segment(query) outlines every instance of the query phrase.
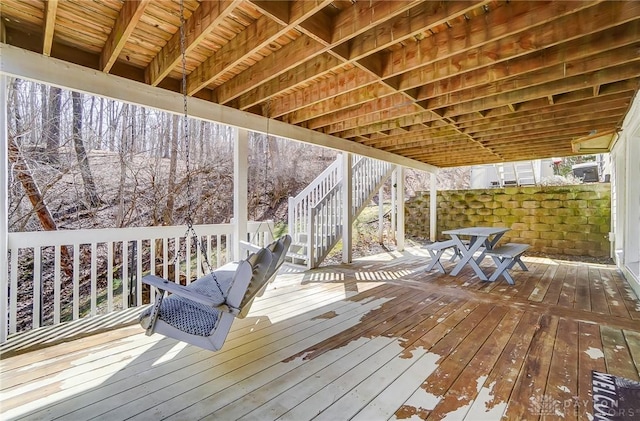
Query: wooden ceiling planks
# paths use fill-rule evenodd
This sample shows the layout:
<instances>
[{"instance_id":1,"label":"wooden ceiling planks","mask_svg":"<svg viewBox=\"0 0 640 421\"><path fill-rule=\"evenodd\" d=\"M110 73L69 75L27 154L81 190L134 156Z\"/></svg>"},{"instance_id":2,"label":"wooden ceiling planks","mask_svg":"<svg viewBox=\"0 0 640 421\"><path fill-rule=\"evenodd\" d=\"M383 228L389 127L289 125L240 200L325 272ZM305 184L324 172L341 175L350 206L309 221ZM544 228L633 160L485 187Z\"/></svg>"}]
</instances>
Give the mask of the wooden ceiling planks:
<instances>
[{"instance_id":1,"label":"wooden ceiling planks","mask_svg":"<svg viewBox=\"0 0 640 421\"><path fill-rule=\"evenodd\" d=\"M619 127L639 86L640 74L640 1L416 1L291 1L239 0L207 1L185 0L188 92L201 98L322 132L438 166L455 166L521 157L533 158L573 154L570 141L593 132ZM2 0L2 18L11 44L164 88L178 90L181 74L179 1L63 0Z\"/></svg>"}]
</instances>

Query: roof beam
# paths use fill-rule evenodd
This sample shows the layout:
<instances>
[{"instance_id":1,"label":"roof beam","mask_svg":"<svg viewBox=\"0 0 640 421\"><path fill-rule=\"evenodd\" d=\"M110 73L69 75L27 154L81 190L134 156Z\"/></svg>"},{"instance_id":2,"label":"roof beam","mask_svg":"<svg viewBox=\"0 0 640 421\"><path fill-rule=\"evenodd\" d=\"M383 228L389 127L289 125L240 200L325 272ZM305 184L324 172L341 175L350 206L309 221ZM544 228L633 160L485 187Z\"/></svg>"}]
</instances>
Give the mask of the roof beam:
<instances>
[{"instance_id":1,"label":"roof beam","mask_svg":"<svg viewBox=\"0 0 640 421\"><path fill-rule=\"evenodd\" d=\"M570 25L573 14L588 10L592 6L597 5L597 1L578 1L574 2L554 2L550 5L545 2L511 2L490 12L482 18L471 19L463 25L458 25L446 31L440 32L417 43L393 52L384 66L383 78L399 77L398 88L404 90L425 84L432 80L437 80L479 68L490 66L562 42L561 33L569 39L599 30L597 26L586 22L584 26ZM603 13L602 8L595 11Z\"/></svg>"},{"instance_id":2,"label":"roof beam","mask_svg":"<svg viewBox=\"0 0 640 421\"><path fill-rule=\"evenodd\" d=\"M295 68L308 57L314 57L326 51L327 47L306 36L302 36L293 41L274 53L267 56L245 71L221 85L215 89L216 95L220 104L225 104L239 96L253 89L263 81L269 80L278 77L286 72Z\"/></svg>"},{"instance_id":3,"label":"roof beam","mask_svg":"<svg viewBox=\"0 0 640 421\"><path fill-rule=\"evenodd\" d=\"M325 115L333 115L336 110L344 110L341 113L345 119L358 115L362 115L363 110L359 105L369 104L369 109L374 108L369 102L383 102L384 104L377 105L381 108L390 108L402 105L413 104L404 97L388 86L380 83L372 83L363 88L346 92L335 97L330 101L321 101L312 106L307 107L302 110L291 113L283 116L282 120L289 123L294 124L313 119L313 120L308 122L308 127L313 128L329 125L323 123L321 117ZM352 113L348 113L347 109L356 110ZM333 121L334 117L329 120Z\"/></svg>"},{"instance_id":4,"label":"roof beam","mask_svg":"<svg viewBox=\"0 0 640 421\"><path fill-rule=\"evenodd\" d=\"M284 73L323 53L368 30L392 17L402 13L421 2L414 0L410 1L364 2L357 2L350 8L345 10L334 19L331 37L331 42L327 43L318 37L304 36L291 43L262 60L251 68L241 73L216 89L216 93L219 103L225 104L255 88L258 84L270 83ZM317 76L317 74L309 74L309 78L299 83L303 83ZM272 92L273 88L264 88L262 92ZM306 28L298 28L306 33ZM302 0L303 3L313 3ZM278 73L272 70L279 69ZM260 99L265 101L268 97Z\"/></svg>"},{"instance_id":5,"label":"roof beam","mask_svg":"<svg viewBox=\"0 0 640 421\"><path fill-rule=\"evenodd\" d=\"M433 99L427 103L429 109L435 109L442 108L474 100L517 89L520 86L533 86L540 85L543 90L543 84L555 80L561 81L565 77L570 77L582 73L594 72L611 66L636 62L638 58L637 51L640 47L640 43L636 43L627 46L608 50L603 44L604 52L584 57L579 60L559 62L549 69L540 62L529 60L529 64L523 64L522 68L530 69L534 68L539 70L527 73L519 74L517 62L512 65L514 75L503 80L499 79L490 84L474 86L462 91L456 91L456 83L442 82L442 86L431 90ZM345 120L349 118L349 113L338 111L330 117L323 120L318 119L313 121L321 121L321 123L333 124L338 120ZM501 105L508 107L511 112L516 112L518 107L516 103L533 99L541 95L535 95L532 97L514 97L513 102L506 102ZM620 38L622 43L627 43L632 39L637 40L637 36ZM554 56L553 52L545 53L541 56L545 59ZM447 92L447 96L437 96L435 92ZM568 60L573 56L569 53L573 48L566 50ZM563 92L554 92L545 96L551 97ZM473 80L473 76L464 75L464 79ZM309 127L314 128L319 125L309 122ZM379 107L383 107L387 104L378 101ZM633 27L639 28L639 22L634 22ZM495 76L493 72L496 68L492 68L491 78ZM606 44L610 37L603 37ZM576 85L579 90L584 86ZM377 108L376 111L382 111L382 108ZM580 42L579 46L585 46ZM568 84L567 89L572 88ZM339 101L336 106L340 105Z\"/></svg>"},{"instance_id":6,"label":"roof beam","mask_svg":"<svg viewBox=\"0 0 640 421\"><path fill-rule=\"evenodd\" d=\"M232 13L241 0L203 1L200 5L187 20L185 23L185 53L188 54ZM153 86L157 86L178 64L181 60L180 31L178 30L164 46L158 54L154 57L145 70L145 78L148 83Z\"/></svg>"},{"instance_id":7,"label":"roof beam","mask_svg":"<svg viewBox=\"0 0 640 421\"><path fill-rule=\"evenodd\" d=\"M53 38L58 4L58 0L48 0L45 2L44 19L43 44L42 53L47 56L50 56L51 52L51 48L53 43Z\"/></svg>"},{"instance_id":8,"label":"roof beam","mask_svg":"<svg viewBox=\"0 0 640 421\"><path fill-rule=\"evenodd\" d=\"M370 73L362 71L359 67L354 67L344 72L317 82L313 89L308 89L296 90L289 94L281 97L273 103L271 117L278 117L297 109L316 105L323 106L327 97L337 97L341 95L347 95L351 92L364 86L369 87L379 80ZM291 114L282 120L293 121L302 121L308 119L303 116L296 117ZM385 95L390 93L389 88L383 87L384 92L380 95ZM381 87L380 83L375 85Z\"/></svg>"},{"instance_id":9,"label":"roof beam","mask_svg":"<svg viewBox=\"0 0 640 421\"><path fill-rule=\"evenodd\" d=\"M482 5L476 2L427 2L407 11L402 15L388 21L374 28L368 30L347 42L348 48L336 49L340 56L344 57L347 63L358 61L360 65L370 71L369 76L359 87L363 87L379 79L381 70L379 57L370 55L396 43L426 31L430 27L436 26ZM275 101L274 108L278 109L279 116L303 107L292 108L291 106L298 103L282 97L283 104L277 104L281 100ZM304 98L314 94L315 88L305 87L294 95ZM324 96L324 100L328 101L339 94L344 94L344 90L333 94ZM373 10L380 12L380 6ZM369 66L365 63L374 63ZM383 4L390 3L395 2L383 2Z\"/></svg>"},{"instance_id":10,"label":"roof beam","mask_svg":"<svg viewBox=\"0 0 640 421\"><path fill-rule=\"evenodd\" d=\"M484 20L476 19L469 22L464 32L477 35L475 44L469 44L469 38L441 32L419 44L403 48L401 53L395 53L390 62L405 64L416 57L427 59L424 54L418 54L416 50L420 45L438 46L437 61L430 60L429 64L400 77L399 81L390 81L398 84L401 91L424 85L416 96L416 100L426 99L445 91L450 92L479 85L529 71L535 67L530 57L524 57L515 62L507 59L531 52L531 47L522 42L522 38L529 39L527 34L513 32L517 30L524 31L530 28L533 13L538 17L542 12L538 3L516 3L511 10L511 4L489 14ZM548 66L575 58L583 58L595 50L607 51L610 40L615 45L625 45L637 40L638 22L612 33L610 37L594 37L575 43L575 47L565 50L564 47L538 54L541 60L548 61ZM583 35L620 22L614 19L606 24L591 17L604 15L602 8L591 8L580 12L589 24L578 27L574 25L570 27L573 32L571 36ZM568 30L563 30L571 17L564 17L555 22L547 23L550 29L542 31L544 39L536 40L537 48L556 44L563 40ZM542 18L561 17L557 9L546 9ZM325 102L332 105L338 119L341 114L332 97L326 97ZM635 10L630 6L624 10L624 14L617 14L617 19L628 20L632 18L625 13ZM496 27L509 28L508 37L514 40L498 40L506 30L498 31ZM576 2L574 7L579 8L592 3ZM447 52L456 53L453 58L440 59L447 56ZM507 27L504 22L509 16L514 17ZM463 33L460 25L450 30ZM563 13L576 10L572 8L563 7ZM483 54L476 50L485 45ZM309 119L316 117L311 113L307 113ZM589 42L597 42L592 48ZM445 51L439 45L446 44ZM514 49L513 55L509 55L510 49ZM496 50L496 55L487 53ZM490 66L490 72L483 66ZM567 53L572 58L564 58ZM468 73L469 68L476 70ZM452 44L456 42L457 50Z\"/></svg>"},{"instance_id":11,"label":"roof beam","mask_svg":"<svg viewBox=\"0 0 640 421\"><path fill-rule=\"evenodd\" d=\"M578 106L594 100L592 89L582 89L554 97L554 105L549 105L547 99L543 97L529 101L521 103L519 111L520 115L543 112L550 112L563 105L579 103ZM475 112L458 116L458 124L464 127L471 125L475 125L478 120L485 122L491 121L495 118L502 118L507 115L515 116L518 114L511 114L509 110L505 107L498 107L490 110L480 119ZM640 79L632 79L611 83L605 86L601 86L600 99L605 95L612 95L625 94L632 95L637 90Z\"/></svg>"},{"instance_id":12,"label":"roof beam","mask_svg":"<svg viewBox=\"0 0 640 421\"><path fill-rule=\"evenodd\" d=\"M314 57L300 65L284 72L277 78L273 79L267 83L260 84L227 104L233 107L243 110L248 109L270 98L279 92L287 90L314 77L321 76L328 73L341 64L341 60L327 53L323 53ZM349 77L364 78L369 78L373 80L367 73L363 73L358 69L352 69L358 72L342 73L336 76L339 80L334 84L332 79L326 79L329 86L325 85L325 89L341 89L339 82L346 83L347 88L353 83L349 82ZM275 102L269 107L271 111L270 117L277 117L287 112L282 110L283 104L304 102L305 98L295 93L286 96L281 100ZM314 96L321 96L322 92L318 89L312 92ZM324 81L319 82L324 85Z\"/></svg>"},{"instance_id":13,"label":"roof beam","mask_svg":"<svg viewBox=\"0 0 640 421\"><path fill-rule=\"evenodd\" d=\"M437 109L469 101L519 89L523 86L542 86L551 82L565 80L572 77L630 63L637 62L640 58L637 52L640 47L640 42L623 47L610 49L600 53L576 60L570 60L548 67L537 57L533 58L526 68L535 70L522 73L517 72L514 76L475 86L462 90L447 92L446 96L439 96L432 92L427 102L429 108ZM549 95L563 93L560 91L551 93Z\"/></svg>"},{"instance_id":14,"label":"roof beam","mask_svg":"<svg viewBox=\"0 0 640 421\"><path fill-rule=\"evenodd\" d=\"M187 95L192 95L214 81L229 70L235 67L248 57L292 30L299 24L327 6L333 0L324 0L316 2L312 2L301 0L294 3L291 8L290 20L285 27L274 21L268 15L263 15L254 22L195 69L187 78Z\"/></svg>"},{"instance_id":15,"label":"roof beam","mask_svg":"<svg viewBox=\"0 0 640 421\"><path fill-rule=\"evenodd\" d=\"M640 76L640 56L635 61L593 72L556 80L540 85L517 89L491 96L452 105L438 104L447 107L445 116L454 116L471 113L476 111L500 107L515 102L521 102L539 98L545 98L549 95L555 95L592 87L596 85L601 85L633 78Z\"/></svg>"},{"instance_id":16,"label":"roof beam","mask_svg":"<svg viewBox=\"0 0 640 421\"><path fill-rule=\"evenodd\" d=\"M596 105L600 111L605 112L611 110L627 107L630 103L630 96L627 94L616 95L610 99L605 98L600 102L585 101L584 103L576 103L570 107L549 107L549 109L542 108L533 115L529 112L519 113L512 118L506 116L493 118L485 123L478 122L473 124L468 124L462 128L465 132L476 133L485 133L493 131L499 132L521 124L526 124L537 123L562 118L570 119L575 117L588 116L593 110Z\"/></svg>"},{"instance_id":17,"label":"roof beam","mask_svg":"<svg viewBox=\"0 0 640 421\"><path fill-rule=\"evenodd\" d=\"M409 115L404 115L394 120L387 120L365 126L339 129L340 123L325 129L327 133L336 133L336 135L342 138L351 138L360 136L364 136L382 130L398 127L412 126L418 124L431 124L436 118L430 113L422 111Z\"/></svg>"},{"instance_id":18,"label":"roof beam","mask_svg":"<svg viewBox=\"0 0 640 421\"><path fill-rule=\"evenodd\" d=\"M100 58L100 66L103 71L108 73L112 67L143 14L150 0L132 0L124 2L123 6L103 49Z\"/></svg>"}]
</instances>

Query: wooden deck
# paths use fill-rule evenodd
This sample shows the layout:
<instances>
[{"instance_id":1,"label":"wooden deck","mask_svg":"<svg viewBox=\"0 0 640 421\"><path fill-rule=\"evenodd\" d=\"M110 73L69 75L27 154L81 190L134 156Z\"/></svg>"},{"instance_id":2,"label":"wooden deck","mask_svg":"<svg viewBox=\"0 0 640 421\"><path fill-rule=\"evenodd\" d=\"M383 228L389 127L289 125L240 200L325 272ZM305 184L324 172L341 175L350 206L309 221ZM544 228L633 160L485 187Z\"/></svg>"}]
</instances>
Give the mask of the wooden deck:
<instances>
[{"instance_id":1,"label":"wooden deck","mask_svg":"<svg viewBox=\"0 0 640 421\"><path fill-rule=\"evenodd\" d=\"M120 420L125 419L306 420L466 419L471 420L588 419L593 410L590 393L591 369L640 380L640 304L614 266L524 257L530 272L513 271L516 285L482 282L467 268L457 277L425 272L427 251L412 248L403 254L390 253L356 261L353 265L327 267L308 272L282 273L245 319L236 321L224 349L214 354L156 335L148 338L137 324L4 358L1 362L2 419ZM492 265L486 258L483 268Z\"/></svg>"}]
</instances>

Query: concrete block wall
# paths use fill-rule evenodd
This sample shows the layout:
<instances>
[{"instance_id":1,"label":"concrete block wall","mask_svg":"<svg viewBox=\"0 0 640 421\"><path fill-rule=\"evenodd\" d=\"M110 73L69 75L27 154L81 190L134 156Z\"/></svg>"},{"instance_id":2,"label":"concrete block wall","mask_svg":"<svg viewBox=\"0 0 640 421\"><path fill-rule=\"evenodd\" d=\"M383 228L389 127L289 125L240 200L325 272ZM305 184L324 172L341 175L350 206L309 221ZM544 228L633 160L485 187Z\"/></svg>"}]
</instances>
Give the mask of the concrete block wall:
<instances>
[{"instance_id":1,"label":"concrete block wall","mask_svg":"<svg viewBox=\"0 0 640 421\"><path fill-rule=\"evenodd\" d=\"M448 239L448 236L441 234L443 230L472 226L491 226L507 227L512 230L505 234L501 242L514 242L531 244L533 251L554 254L600 257L607 257L610 253L610 243L608 237L611 224L611 197L610 184L605 183L564 186L532 187L510 187L499 189L459 190L439 191L437 201L438 239ZM429 192L423 192L409 199L405 205L405 230L408 235L429 239Z\"/></svg>"}]
</instances>

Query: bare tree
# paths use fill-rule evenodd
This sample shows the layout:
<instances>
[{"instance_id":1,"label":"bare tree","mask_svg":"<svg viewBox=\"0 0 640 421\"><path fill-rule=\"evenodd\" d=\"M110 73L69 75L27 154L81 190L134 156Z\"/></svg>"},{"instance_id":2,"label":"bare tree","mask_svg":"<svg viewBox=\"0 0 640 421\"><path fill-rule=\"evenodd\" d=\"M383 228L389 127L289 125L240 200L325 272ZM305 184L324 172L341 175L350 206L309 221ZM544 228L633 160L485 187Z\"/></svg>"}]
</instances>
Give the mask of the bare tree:
<instances>
[{"instance_id":1,"label":"bare tree","mask_svg":"<svg viewBox=\"0 0 640 421\"><path fill-rule=\"evenodd\" d=\"M167 199L165 208L162 215L162 219L163 225L173 225L173 215L175 203L176 187L175 178L176 180L177 157L178 153L178 133L179 115L173 115L172 122L171 144L170 153L170 163L167 186Z\"/></svg>"},{"instance_id":2,"label":"bare tree","mask_svg":"<svg viewBox=\"0 0 640 421\"><path fill-rule=\"evenodd\" d=\"M96 186L93 179L82 135L82 120L83 116L82 101L82 95L78 92L72 92L73 116L73 137L75 150L84 186L85 198L90 208L97 208L102 202L97 192Z\"/></svg>"},{"instance_id":3,"label":"bare tree","mask_svg":"<svg viewBox=\"0 0 640 421\"><path fill-rule=\"evenodd\" d=\"M52 87L49 89L48 102L48 106L45 114L47 118L44 123L43 132L45 139L47 158L49 162L55 165L59 164L59 155L58 151L60 146L60 122L62 95L61 89L56 87Z\"/></svg>"}]
</instances>

